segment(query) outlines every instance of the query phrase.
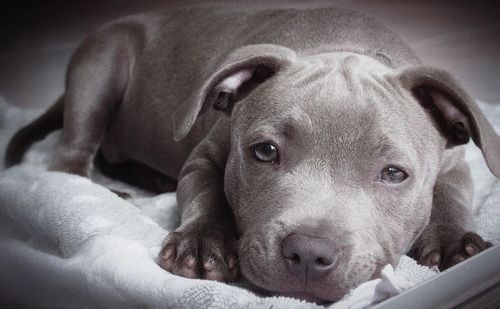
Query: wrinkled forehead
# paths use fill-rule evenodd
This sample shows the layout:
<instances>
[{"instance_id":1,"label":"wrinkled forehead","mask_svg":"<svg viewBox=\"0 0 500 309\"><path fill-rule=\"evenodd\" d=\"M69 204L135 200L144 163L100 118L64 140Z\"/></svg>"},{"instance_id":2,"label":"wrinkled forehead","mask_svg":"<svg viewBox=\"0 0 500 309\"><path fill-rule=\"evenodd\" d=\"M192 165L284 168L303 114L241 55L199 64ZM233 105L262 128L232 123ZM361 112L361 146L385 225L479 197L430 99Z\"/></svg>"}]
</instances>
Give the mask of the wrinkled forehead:
<instances>
[{"instance_id":1,"label":"wrinkled forehead","mask_svg":"<svg viewBox=\"0 0 500 309\"><path fill-rule=\"evenodd\" d=\"M372 119L391 111L402 110L401 101L404 101L400 88L391 80L392 69L370 57L349 53L336 53L334 54L321 54L302 56L290 66L279 72L267 85L252 97L244 107L244 114L254 118L259 121L255 124L266 122L286 127L301 126L319 128L328 124L351 125L357 122L366 123L364 117ZM325 121L327 117L331 121Z\"/></svg>"},{"instance_id":2,"label":"wrinkled forehead","mask_svg":"<svg viewBox=\"0 0 500 309\"><path fill-rule=\"evenodd\" d=\"M366 150L374 151L378 148L398 143L391 138L403 140L412 137L411 127L417 125L417 116L424 117L421 109L409 99L402 89L392 78L394 74L392 69L374 59L365 56L348 53L336 53L334 57L328 53L301 57L294 65L277 74L267 87L254 96L251 103L245 106L250 109L244 113L253 117L247 132L264 138L266 134L283 136L287 138L301 138L341 146L344 151L352 151L356 148L371 148Z\"/></svg>"},{"instance_id":3,"label":"wrinkled forehead","mask_svg":"<svg viewBox=\"0 0 500 309\"><path fill-rule=\"evenodd\" d=\"M308 55L299 55L296 60L288 69L284 71L282 76L296 87L316 86L320 83L328 82L337 85L341 89L343 87L350 92L359 91L361 86L360 82L376 78L381 79L385 76L393 72L393 69L374 58L359 54L344 52L336 52L334 53L327 53Z\"/></svg>"},{"instance_id":4,"label":"wrinkled forehead","mask_svg":"<svg viewBox=\"0 0 500 309\"><path fill-rule=\"evenodd\" d=\"M321 54L299 56L296 61L278 72L257 95L254 99L254 108L275 113L300 113L300 111L291 111L292 106L306 111L311 109L322 112L339 111L353 109L359 110L366 107L373 101L393 96L400 90L388 77L394 76L393 69L370 57L352 53L342 53L338 52ZM258 105L265 101L265 105Z\"/></svg>"}]
</instances>

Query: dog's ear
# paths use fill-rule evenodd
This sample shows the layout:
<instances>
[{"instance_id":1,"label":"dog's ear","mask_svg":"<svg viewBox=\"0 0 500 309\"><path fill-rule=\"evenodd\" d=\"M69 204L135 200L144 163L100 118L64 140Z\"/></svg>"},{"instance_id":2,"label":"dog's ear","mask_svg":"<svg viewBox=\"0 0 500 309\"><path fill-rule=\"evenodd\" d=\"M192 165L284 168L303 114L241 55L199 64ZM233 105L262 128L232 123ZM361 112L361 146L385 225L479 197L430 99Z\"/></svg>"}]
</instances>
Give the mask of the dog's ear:
<instances>
[{"instance_id":1,"label":"dog's ear","mask_svg":"<svg viewBox=\"0 0 500 309\"><path fill-rule=\"evenodd\" d=\"M227 56L225 60L206 81L187 101L183 102L177 111L174 116L174 126L175 130L174 137L176 141L180 140L186 136L194 124L198 116L211 106L215 109L230 113L235 103L242 99L258 86L272 76L283 67L296 55L292 50L285 47L269 44L258 44L256 45L248 45L235 50Z\"/></svg>"},{"instance_id":2,"label":"dog's ear","mask_svg":"<svg viewBox=\"0 0 500 309\"><path fill-rule=\"evenodd\" d=\"M481 150L489 168L495 176L500 177L500 137L496 134L494 129L485 117L475 102L448 72L434 68L422 66L405 68L398 76L401 83L420 103L432 116L435 120L435 124L447 139L449 147L467 143L471 137L474 142Z\"/></svg>"}]
</instances>

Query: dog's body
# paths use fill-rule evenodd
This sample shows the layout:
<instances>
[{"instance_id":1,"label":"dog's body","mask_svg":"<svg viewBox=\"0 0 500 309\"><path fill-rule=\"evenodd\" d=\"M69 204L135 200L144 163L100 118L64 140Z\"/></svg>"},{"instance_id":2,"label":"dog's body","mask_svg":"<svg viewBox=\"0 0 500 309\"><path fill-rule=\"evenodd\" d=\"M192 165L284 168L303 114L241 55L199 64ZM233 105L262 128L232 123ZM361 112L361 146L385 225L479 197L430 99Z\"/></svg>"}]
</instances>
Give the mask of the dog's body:
<instances>
[{"instance_id":1,"label":"dog's body","mask_svg":"<svg viewBox=\"0 0 500 309\"><path fill-rule=\"evenodd\" d=\"M303 10L281 9L270 10L254 9L241 10L236 8L215 6L210 8L194 8L133 17L111 24L83 43L84 59L74 58L72 67L78 66L80 61L88 61L90 49L97 48L95 57L101 57L103 52L121 52L104 50L102 45L95 46L99 40L114 40L118 42L106 42L116 48L121 44L127 53L128 63L123 63L129 69L127 87L121 106L113 116L116 117L107 133L102 145L106 158L112 162L117 162L132 159L146 164L173 179L177 179L184 162L192 150L205 136L221 114L216 112L198 119L191 134L179 142L174 142L173 112L186 113L194 94L227 59L228 54L240 47L255 44L274 44L287 47L300 53L311 53L325 51L348 51L380 57L381 61L389 61L388 54L396 67L420 63L410 50L391 32L372 20L359 14L336 10ZM321 35L309 36L320 31ZM151 124L144 125L144 118Z\"/></svg>"},{"instance_id":2,"label":"dog's body","mask_svg":"<svg viewBox=\"0 0 500 309\"><path fill-rule=\"evenodd\" d=\"M470 231L472 185L461 147L471 136L483 152L491 170L500 176L500 140L469 96L445 72L421 66L420 61L398 37L379 23L359 13L333 8L303 9L262 9L213 6L134 16L109 24L84 41L71 60L65 94L47 114L17 134L9 148L7 159L9 166L18 161L35 130L46 127L47 119L64 111L63 140L52 169L88 176L93 158L99 147L110 164L132 161L140 163L137 178L154 177L153 187L160 191L172 189L178 180L178 204L182 211L182 226L167 237L159 260L162 267L181 276L234 281L239 270L253 283L265 289L303 298L336 300L354 286L377 275L384 264L394 263L414 245L412 253L421 263L446 268L486 248L488 244ZM238 254L241 268L235 265Z\"/></svg>"}]
</instances>

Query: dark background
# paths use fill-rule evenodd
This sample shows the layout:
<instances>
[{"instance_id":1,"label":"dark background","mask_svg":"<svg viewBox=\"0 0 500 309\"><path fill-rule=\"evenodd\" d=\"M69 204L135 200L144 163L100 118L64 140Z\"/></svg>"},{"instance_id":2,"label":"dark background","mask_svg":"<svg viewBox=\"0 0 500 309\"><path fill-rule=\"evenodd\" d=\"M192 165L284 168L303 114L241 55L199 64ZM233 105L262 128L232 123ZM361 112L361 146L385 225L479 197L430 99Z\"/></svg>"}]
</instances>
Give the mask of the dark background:
<instances>
[{"instance_id":1,"label":"dark background","mask_svg":"<svg viewBox=\"0 0 500 309\"><path fill-rule=\"evenodd\" d=\"M78 0L54 1L10 1L2 1L0 11L0 95L13 104L25 107L45 107L52 103L63 91L64 75L66 66L73 51L84 36L102 24L120 16L151 10L189 4L213 2L239 2L237 1L209 1L195 0L183 1L161 0L94 0L82 1ZM423 60L427 64L443 68L453 73L476 98L492 103L500 103L500 1L425 1L354 0L350 1L321 1L361 10L380 19L404 38ZM279 1L297 6L309 6L308 1ZM253 1L259 4L277 3L277 1Z\"/></svg>"}]
</instances>

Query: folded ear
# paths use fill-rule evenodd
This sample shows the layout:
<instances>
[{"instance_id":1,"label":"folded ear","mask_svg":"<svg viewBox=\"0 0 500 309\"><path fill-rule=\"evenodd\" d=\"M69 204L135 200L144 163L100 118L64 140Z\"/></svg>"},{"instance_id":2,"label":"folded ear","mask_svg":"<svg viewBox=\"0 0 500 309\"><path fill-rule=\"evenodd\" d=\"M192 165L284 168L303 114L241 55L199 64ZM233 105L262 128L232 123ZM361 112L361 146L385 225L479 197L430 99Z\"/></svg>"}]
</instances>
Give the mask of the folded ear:
<instances>
[{"instance_id":1,"label":"folded ear","mask_svg":"<svg viewBox=\"0 0 500 309\"><path fill-rule=\"evenodd\" d=\"M216 68L215 73L208 77L205 82L199 88L189 99L182 104L174 116L174 126L175 130L174 137L176 141L180 140L186 136L194 124L198 116L211 106L215 109L230 113L235 103L245 97L253 90L273 75L290 61L296 55L293 51L285 47L269 44L257 44L244 46L235 50L227 56L225 61Z\"/></svg>"},{"instance_id":2,"label":"folded ear","mask_svg":"<svg viewBox=\"0 0 500 309\"><path fill-rule=\"evenodd\" d=\"M428 110L434 119L437 126L448 141L448 147L452 147L458 145L467 143L471 137L475 143L481 150L489 168L495 176L500 177L500 139L475 102L449 73L439 69L422 66L406 68L399 76L400 81L404 88L408 89L424 108Z\"/></svg>"}]
</instances>

